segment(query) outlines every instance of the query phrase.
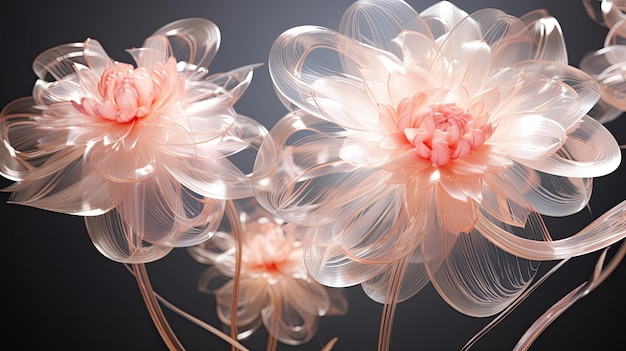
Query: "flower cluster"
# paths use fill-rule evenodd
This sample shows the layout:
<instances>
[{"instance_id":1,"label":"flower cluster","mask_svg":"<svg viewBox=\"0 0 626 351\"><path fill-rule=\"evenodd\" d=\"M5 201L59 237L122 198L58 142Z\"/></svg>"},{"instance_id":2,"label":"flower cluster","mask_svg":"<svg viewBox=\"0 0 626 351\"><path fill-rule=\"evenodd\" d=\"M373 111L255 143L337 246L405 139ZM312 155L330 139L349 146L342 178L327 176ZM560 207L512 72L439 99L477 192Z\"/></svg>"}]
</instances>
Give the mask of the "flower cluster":
<instances>
[{"instance_id":1,"label":"flower cluster","mask_svg":"<svg viewBox=\"0 0 626 351\"><path fill-rule=\"evenodd\" d=\"M338 288L360 285L371 299L389 306L412 297L430 282L449 305L469 316L491 316L511 305L532 284L540 261L565 259L603 249L626 237L626 201L580 231L564 239L553 240L543 221L544 216L563 217L577 213L590 203L593 179L613 172L621 162L620 147L603 123L626 111L626 25L624 0L603 0L598 16L591 0L584 1L592 17L610 28L604 48L585 57L579 68L570 66L560 23L543 9L516 17L494 8L468 13L444 0L419 13L402 0L357 0L345 12L337 30L315 26L299 26L283 32L272 45L268 65L274 88L289 112L268 131L262 124L235 111L234 106L251 82L254 65L211 75L208 68L220 45L220 32L214 23L200 18L183 19L161 27L138 48L128 50L136 64L113 61L95 39L58 46L41 53L32 64L38 79L31 96L11 102L0 112L0 174L14 182L9 188L12 202L85 218L87 231L98 250L114 261L139 265L165 257L174 247L186 247L193 258L209 266L199 281L200 290L215 294L219 319L243 340L264 324L271 338L293 346L309 341L317 331L320 316L345 314L348 304ZM231 157L250 148L258 150L251 174L245 174ZM231 231L222 230L224 212L238 200L250 200L255 205L237 208L239 219L228 218Z\"/></svg>"}]
</instances>

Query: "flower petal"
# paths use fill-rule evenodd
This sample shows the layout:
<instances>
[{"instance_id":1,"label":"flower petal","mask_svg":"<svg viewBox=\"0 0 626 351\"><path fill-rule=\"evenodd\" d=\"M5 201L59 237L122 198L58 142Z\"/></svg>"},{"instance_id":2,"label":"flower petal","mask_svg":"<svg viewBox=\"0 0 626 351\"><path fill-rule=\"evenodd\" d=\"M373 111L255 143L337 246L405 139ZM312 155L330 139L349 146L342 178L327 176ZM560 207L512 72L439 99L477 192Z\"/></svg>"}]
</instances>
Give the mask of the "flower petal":
<instances>
[{"instance_id":1,"label":"flower petal","mask_svg":"<svg viewBox=\"0 0 626 351\"><path fill-rule=\"evenodd\" d=\"M209 238L217 229L221 221L225 206L224 201L204 198L191 192L169 176L165 170L159 170L155 175L141 182L130 185L131 188L124 199L117 208L125 223L145 241L165 246L185 247L198 244Z\"/></svg>"},{"instance_id":2,"label":"flower petal","mask_svg":"<svg viewBox=\"0 0 626 351\"><path fill-rule=\"evenodd\" d=\"M486 143L494 147L495 149L511 158L527 160L537 160L553 153L560 148L566 134L561 124L538 115L528 115L524 116L514 116L498 119L498 124L493 133ZM515 142L510 141L513 136L515 138Z\"/></svg>"},{"instance_id":3,"label":"flower petal","mask_svg":"<svg viewBox=\"0 0 626 351\"><path fill-rule=\"evenodd\" d=\"M605 175L615 170L621 162L621 151L614 137L602 124L590 117L585 116L578 125L568 132L567 138L559 151L545 158L534 160L517 159L519 162L531 168L544 172L565 177L590 178Z\"/></svg>"},{"instance_id":4,"label":"flower petal","mask_svg":"<svg viewBox=\"0 0 626 351\"><path fill-rule=\"evenodd\" d=\"M116 262L133 264L153 262L167 255L173 249L170 247L166 247L158 245L152 245L144 241L142 235L138 234L134 231L123 221L118 212L114 209L100 216L85 217L85 222L87 230L92 241L96 248L106 257Z\"/></svg>"},{"instance_id":5,"label":"flower petal","mask_svg":"<svg viewBox=\"0 0 626 351\"><path fill-rule=\"evenodd\" d=\"M538 268L538 264L509 254L487 241L476 229L469 233L459 233L441 232L427 233L423 247L423 251L440 250L445 249L445 258L441 264L433 265L427 260L426 265L429 275L434 286L442 297L453 307L459 311L470 316L483 317L498 313L515 300L531 282ZM530 231L526 234L535 234Z\"/></svg>"},{"instance_id":6,"label":"flower petal","mask_svg":"<svg viewBox=\"0 0 626 351\"><path fill-rule=\"evenodd\" d=\"M283 101L289 109L293 109L292 103L308 112L318 116L322 115L311 99L312 84L322 77L333 76L344 77L346 72L355 72L355 77L361 69L390 71L403 69L398 58L387 52L358 42L329 29L311 26L300 26L288 30L277 38L271 48L268 63L271 77L277 92L287 101ZM338 67L341 59L343 68Z\"/></svg>"},{"instance_id":7,"label":"flower petal","mask_svg":"<svg viewBox=\"0 0 626 351\"><path fill-rule=\"evenodd\" d=\"M184 61L192 64L198 67L207 68L215 56L219 48L221 37L219 29L214 23L206 19L197 17L178 20L167 24L154 32L151 36L167 36L170 42L172 51L178 61Z\"/></svg>"},{"instance_id":8,"label":"flower petal","mask_svg":"<svg viewBox=\"0 0 626 351\"><path fill-rule=\"evenodd\" d=\"M339 32L358 41L375 47L394 54L398 57L400 53L397 48L392 44L392 40L403 30L409 30L417 32L432 38L429 28L423 20L413 8L403 1L383 0L367 0L354 2L344 13L341 20L339 28Z\"/></svg>"},{"instance_id":9,"label":"flower petal","mask_svg":"<svg viewBox=\"0 0 626 351\"><path fill-rule=\"evenodd\" d=\"M504 229L501 223L484 213L479 218L476 227L485 238L502 249L516 256L527 259L543 261L563 259L587 254L607 247L626 238L626 201L623 201L599 217L590 224L575 234L560 240L541 241L524 238ZM531 213L525 230L547 232L540 216L536 213ZM561 233L555 237L565 237Z\"/></svg>"},{"instance_id":10,"label":"flower petal","mask_svg":"<svg viewBox=\"0 0 626 351\"><path fill-rule=\"evenodd\" d=\"M545 9L539 9L530 12L520 17L520 20L525 23L532 37L533 49L532 59L539 60L553 61L565 64L568 64L568 57L562 30L558 21L554 17L550 16Z\"/></svg>"},{"instance_id":11,"label":"flower petal","mask_svg":"<svg viewBox=\"0 0 626 351\"><path fill-rule=\"evenodd\" d=\"M412 254L404 275L398 296L398 302L405 301L419 292L430 281L426 271L421 252L421 245ZM390 267L377 276L365 281L361 284L364 291L371 299L382 304L386 302L386 296L388 292L390 280L393 274Z\"/></svg>"}]
</instances>

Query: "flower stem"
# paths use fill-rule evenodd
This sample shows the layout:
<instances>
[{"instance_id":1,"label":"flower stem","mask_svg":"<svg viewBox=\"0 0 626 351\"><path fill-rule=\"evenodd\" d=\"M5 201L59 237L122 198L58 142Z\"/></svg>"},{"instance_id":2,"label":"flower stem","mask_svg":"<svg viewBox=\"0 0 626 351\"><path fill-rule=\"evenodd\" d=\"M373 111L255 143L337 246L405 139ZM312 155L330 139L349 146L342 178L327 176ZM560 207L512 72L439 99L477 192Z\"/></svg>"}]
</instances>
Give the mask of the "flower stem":
<instances>
[{"instance_id":1,"label":"flower stem","mask_svg":"<svg viewBox=\"0 0 626 351\"><path fill-rule=\"evenodd\" d=\"M168 323L156 298L149 279L145 265L141 263L142 264L132 264L131 266L144 302L153 321L158 331L169 350L175 351L173 350L181 351L185 350Z\"/></svg>"}]
</instances>

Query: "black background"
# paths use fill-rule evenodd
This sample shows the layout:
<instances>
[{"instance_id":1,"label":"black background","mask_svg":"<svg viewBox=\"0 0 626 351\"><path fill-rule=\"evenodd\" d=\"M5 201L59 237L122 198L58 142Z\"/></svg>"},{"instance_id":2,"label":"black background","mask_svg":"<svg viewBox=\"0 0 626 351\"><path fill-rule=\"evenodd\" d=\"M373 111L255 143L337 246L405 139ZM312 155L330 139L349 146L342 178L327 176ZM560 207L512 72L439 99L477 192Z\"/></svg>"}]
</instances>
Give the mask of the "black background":
<instances>
[{"instance_id":1,"label":"black background","mask_svg":"<svg viewBox=\"0 0 626 351\"><path fill-rule=\"evenodd\" d=\"M162 350L166 348L150 319L133 278L122 265L106 259L91 244L81 218L6 203L9 194L0 193L2 247L3 333L5 342L14 345L12 349L117 350ZM162 25L186 17L204 17L216 22L222 33L222 45L210 69L216 73L253 63L266 63L271 43L281 32L297 25L314 24L337 29L341 15L351 2L326 0L219 1L67 1L8 1L0 12L0 106L30 93L35 79L31 69L32 60L43 50L67 42L80 42L89 37L97 39L115 60L133 62L124 49L140 46L145 38ZM577 303L553 323L533 345L532 350L616 350L626 343L625 300L626 268L625 262L599 288ZM457 350L492 319L467 317L450 308L429 284L421 293L399 305L392 337L392 350ZM588 278L598 254L572 259L507 318L474 346L474 350L510 350L532 322L561 297ZM577 66L583 53L601 48L607 30L589 19L580 1L491 1L456 1L458 6L469 12L488 7L495 7L517 16L538 8L545 8L559 20L564 31L571 64ZM340 338L334 350L375 350L382 306L369 300L359 287L345 289L350 303L347 316L322 318L318 336L306 345L295 347L279 345L279 350L318 350L335 335ZM181 308L217 326L213 297L195 292L196 280L204 267L192 261L185 250L180 248L161 260L147 265L156 290ZM570 235L625 198L623 166L612 174L595 180L590 209L572 217L548 222L555 237ZM255 118L269 128L286 112L274 94L265 64L257 69L251 86L236 107L238 112ZM188 350L228 350L228 345L216 337L174 314L165 311L178 336ZM626 144L625 117L606 124L621 144ZM244 344L252 350L265 350L266 334L262 329ZM418 12L432 5L434 1L410 0L411 4ZM541 274L553 266L554 262L542 263ZM0 185L5 186L11 183L3 179Z\"/></svg>"}]
</instances>

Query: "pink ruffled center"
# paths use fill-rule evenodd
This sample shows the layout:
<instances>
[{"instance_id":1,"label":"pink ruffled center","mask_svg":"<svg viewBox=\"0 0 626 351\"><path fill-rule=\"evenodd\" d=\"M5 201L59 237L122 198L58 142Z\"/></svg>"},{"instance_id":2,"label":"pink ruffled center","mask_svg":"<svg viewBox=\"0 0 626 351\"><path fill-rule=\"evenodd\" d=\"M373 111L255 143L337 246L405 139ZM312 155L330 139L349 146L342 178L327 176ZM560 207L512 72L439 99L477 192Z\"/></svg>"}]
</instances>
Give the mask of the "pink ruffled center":
<instances>
[{"instance_id":1,"label":"pink ruffled center","mask_svg":"<svg viewBox=\"0 0 626 351\"><path fill-rule=\"evenodd\" d=\"M177 88L179 80L174 61L170 60L165 64L159 63L155 65L155 69L151 71L143 67L135 68L131 65L118 62L106 69L102 75L97 88L100 97L83 97L79 103L72 100L74 107L84 114L121 123L129 122L146 117L159 106L172 97L173 93L182 89Z\"/></svg>"},{"instance_id":2,"label":"pink ruffled center","mask_svg":"<svg viewBox=\"0 0 626 351\"><path fill-rule=\"evenodd\" d=\"M416 150L418 157L428 161L437 166L444 166L454 159L460 159L467 155L473 150L479 147L491 136L493 129L490 123L480 124L477 118L454 103L434 104L427 107L420 106L421 99L415 98L405 98L399 104L397 110L397 127L399 131L403 132L406 139Z\"/></svg>"},{"instance_id":3,"label":"pink ruffled center","mask_svg":"<svg viewBox=\"0 0 626 351\"><path fill-rule=\"evenodd\" d=\"M302 258L303 256L302 248L297 244L293 238L284 234L280 225L271 222L249 223L253 226L249 230L250 235L244 242L244 251L242 257L242 267L244 272L251 275L265 277L270 283L283 276L289 276L304 269Z\"/></svg>"}]
</instances>

